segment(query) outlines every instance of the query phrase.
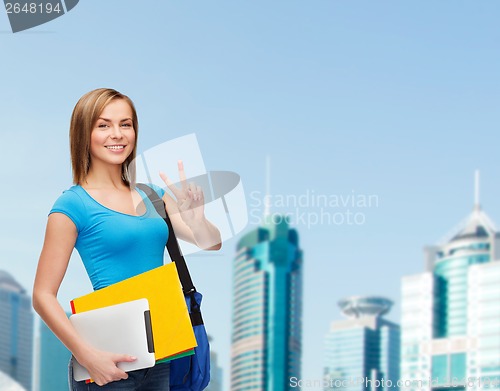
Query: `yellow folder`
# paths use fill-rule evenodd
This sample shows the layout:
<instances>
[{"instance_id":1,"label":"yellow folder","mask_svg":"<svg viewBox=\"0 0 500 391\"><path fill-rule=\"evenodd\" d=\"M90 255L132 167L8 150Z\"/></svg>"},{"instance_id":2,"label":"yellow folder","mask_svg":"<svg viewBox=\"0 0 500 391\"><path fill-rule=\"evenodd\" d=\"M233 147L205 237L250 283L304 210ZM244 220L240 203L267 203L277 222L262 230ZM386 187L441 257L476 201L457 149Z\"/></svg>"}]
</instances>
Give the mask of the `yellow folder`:
<instances>
[{"instance_id":1,"label":"yellow folder","mask_svg":"<svg viewBox=\"0 0 500 391\"><path fill-rule=\"evenodd\" d=\"M179 355L183 356L190 353L197 345L184 296L182 290L175 263L172 262L162 266L78 298L71 301L71 306L73 314L144 298L148 299L150 308L155 354L156 360L172 359Z\"/></svg>"}]
</instances>

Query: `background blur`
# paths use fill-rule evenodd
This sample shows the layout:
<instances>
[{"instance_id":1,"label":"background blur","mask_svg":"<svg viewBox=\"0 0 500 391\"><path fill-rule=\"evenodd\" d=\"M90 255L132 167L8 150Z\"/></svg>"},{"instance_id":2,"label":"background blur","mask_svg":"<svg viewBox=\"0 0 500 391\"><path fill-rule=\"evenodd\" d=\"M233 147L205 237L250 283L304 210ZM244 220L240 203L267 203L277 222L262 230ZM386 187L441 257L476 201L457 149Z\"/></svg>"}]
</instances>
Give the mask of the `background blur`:
<instances>
[{"instance_id":1,"label":"background blur","mask_svg":"<svg viewBox=\"0 0 500 391\"><path fill-rule=\"evenodd\" d=\"M176 137L195 132L207 170L229 170L239 173L246 193L249 218L248 231L257 227L264 212L263 199L266 192L266 156L270 161L271 213L291 213L291 227L296 228L303 253L302 379L323 378L324 337L332 321L343 318L336 302L350 295L378 295L394 301L394 307L386 318L400 324L401 277L425 271L422 247L436 243L473 210L474 198L473 170L481 170L481 204L493 221L500 221L499 147L500 59L499 3L494 1L470 2L339 1L335 0L253 2L107 1L82 1L71 12L45 25L12 35L5 12L0 12L0 100L1 136L0 269L8 272L30 295L48 213L56 198L72 184L68 139L69 120L74 105L82 94L99 87L112 87L132 97L139 113L139 153ZM224 242L221 252L188 257L197 288L204 293L203 314L223 375L225 391L229 389L231 338L233 264L239 237ZM69 300L92 290L76 251L59 295L62 305L69 311ZM349 199L374 196L372 205L351 204L323 207L325 213L344 215L344 219L310 221L321 214L321 208L311 203L318 196ZM358 214L357 222L348 224L347 214ZM303 194L307 205L292 204ZM175 172L177 167L164 167L165 173ZM189 177L189 162L184 163Z\"/></svg>"}]
</instances>

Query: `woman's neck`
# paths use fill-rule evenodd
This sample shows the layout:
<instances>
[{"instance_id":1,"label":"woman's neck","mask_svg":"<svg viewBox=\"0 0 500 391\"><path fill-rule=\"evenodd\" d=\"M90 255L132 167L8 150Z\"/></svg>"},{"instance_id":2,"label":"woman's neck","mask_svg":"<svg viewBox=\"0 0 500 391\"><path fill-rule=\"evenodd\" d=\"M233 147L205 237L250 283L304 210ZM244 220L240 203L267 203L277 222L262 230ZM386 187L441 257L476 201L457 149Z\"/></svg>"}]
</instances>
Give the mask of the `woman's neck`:
<instances>
[{"instance_id":1,"label":"woman's neck","mask_svg":"<svg viewBox=\"0 0 500 391\"><path fill-rule=\"evenodd\" d=\"M87 175L85 179L82 184L82 187L87 188L111 188L123 190L123 189L128 187L124 182L122 178L121 166L106 167L106 169L98 168L91 166Z\"/></svg>"}]
</instances>

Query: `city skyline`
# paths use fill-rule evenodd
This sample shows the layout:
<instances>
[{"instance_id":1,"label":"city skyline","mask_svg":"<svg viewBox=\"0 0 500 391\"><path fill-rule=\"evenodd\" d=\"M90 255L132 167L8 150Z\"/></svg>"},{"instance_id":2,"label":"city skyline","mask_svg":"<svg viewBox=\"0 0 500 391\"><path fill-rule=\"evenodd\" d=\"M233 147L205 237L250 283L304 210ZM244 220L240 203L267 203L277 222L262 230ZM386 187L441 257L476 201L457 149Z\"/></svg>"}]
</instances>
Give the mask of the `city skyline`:
<instances>
[{"instance_id":1,"label":"city skyline","mask_svg":"<svg viewBox=\"0 0 500 391\"><path fill-rule=\"evenodd\" d=\"M12 34L6 14L0 12L2 87L0 91L3 151L0 155L0 176L6 188L1 197L0 268L8 270L30 294L48 214L56 198L72 184L68 139L69 120L74 105L83 94L97 87L112 87L130 96L138 110L140 126L138 154L183 135L195 133L207 167L238 172L244 185L249 215L263 216L263 207L254 200L265 193L265 157L271 157L271 213L291 213L305 252L302 375L306 379L322 379L322 337L331 321L341 317L335 306L336 298L354 295L400 296L400 277L423 271L422 244L435 243L473 207L472 172L482 170L482 204L494 221L500 221L498 168L500 164L498 124L500 47L498 2L437 2L428 0L412 3L390 0L381 3L370 1L347 2L326 0L235 3L227 0L216 3L157 2L146 5L115 0L82 2L63 17L24 33ZM230 363L232 264L239 236L226 241L218 254L194 254L187 257L197 288L204 293L204 320L224 372L226 390ZM80 259L74 252L58 296L67 311L71 299L92 291ZM295 206L286 196L348 196L353 194L378 198L370 207L335 206ZM401 310L398 300L387 319L398 322ZM361 225L346 223L349 212L364 217ZM319 219L323 215L347 217L343 224ZM333 298L327 308L317 297ZM164 166L164 173L176 173L176 167Z\"/></svg>"},{"instance_id":2,"label":"city skyline","mask_svg":"<svg viewBox=\"0 0 500 391\"><path fill-rule=\"evenodd\" d=\"M490 269L483 269L483 263L490 259L494 261L498 259L498 253L500 250L500 235L497 231L496 233L494 224L486 214L482 210L480 206L478 174L476 171L475 204L474 202L473 212L468 216L466 220L462 221L461 225L456 227L448 235L448 240L452 243L458 240L459 241L464 238L468 239L477 236L481 239L483 237L493 237L495 244L498 240L498 244L486 247L482 246L477 247L479 250L486 251L487 254L492 254L485 258L483 254L484 260L479 262L476 268L472 268L473 275L476 280L481 278L482 274L492 272L493 277L500 276L500 263L491 265L484 265L490 267ZM444 256L440 253L443 251L440 246L437 245L433 246L425 246L425 263L428 269L432 270L434 263L434 257L439 256ZM262 234L255 236L258 231L264 227L256 227L256 228L248 232L240 239L239 244L240 249L236 253L238 259L240 251L246 248L244 242L248 245L257 238L267 236ZM429 283L431 282L427 272L427 274L408 276L402 276L403 280L408 279L418 279L417 284L423 284L426 286L430 287ZM10 289L14 287L20 292L26 292L24 288L19 285L14 279L4 272L3 276L4 286L7 282ZM407 378L414 381L419 381L419 379L424 379L426 375L429 375L428 379L432 377L432 373L430 372L421 373L421 377L417 379L415 376L408 376L408 371L402 373L401 379ZM437 335L441 332L442 336L446 336L447 331L447 323L440 322L436 323L441 327L441 331L432 329L431 334L433 333ZM462 311L456 315L456 319L461 319L460 331L459 329L457 334L463 334L465 325ZM476 304L470 307L482 308L477 301L478 299L478 295L481 296L481 291L478 293L474 294L468 299L476 300ZM440 245L442 246L452 253L456 251L446 242ZM270 218L267 223L270 228L276 223ZM428 363L423 365L425 366L429 372L431 367L433 366ZM480 310L476 310L475 312L479 317L483 315ZM288 227L285 217L279 224L284 224ZM465 356L463 356L460 361L464 366ZM491 280L491 274L490 276L490 283L496 283L498 280ZM293 376L298 382L302 377ZM308 382L307 381L303 384L313 384L312 380ZM416 309L412 307L408 307L410 312ZM477 328L477 322L472 324ZM344 323L341 321L334 322L332 323ZM399 299L402 300L404 296L400 296ZM401 317L402 319L405 315L403 313ZM444 309L440 312L447 312ZM500 374L500 366L499 368L499 376ZM500 309L498 309L499 313L500 315ZM480 353L479 350L476 355ZM453 327L453 322L451 324Z\"/></svg>"}]
</instances>

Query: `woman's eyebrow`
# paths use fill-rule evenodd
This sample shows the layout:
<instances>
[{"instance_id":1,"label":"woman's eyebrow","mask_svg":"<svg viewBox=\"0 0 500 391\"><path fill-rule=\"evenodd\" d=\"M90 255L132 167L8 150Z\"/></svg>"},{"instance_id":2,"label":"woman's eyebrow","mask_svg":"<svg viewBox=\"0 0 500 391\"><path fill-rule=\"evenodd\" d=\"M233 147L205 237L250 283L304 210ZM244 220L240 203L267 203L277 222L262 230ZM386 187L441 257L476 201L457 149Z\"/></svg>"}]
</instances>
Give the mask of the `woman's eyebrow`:
<instances>
[{"instance_id":1,"label":"woman's eyebrow","mask_svg":"<svg viewBox=\"0 0 500 391\"><path fill-rule=\"evenodd\" d=\"M102 117L97 118L104 121L110 122L113 120L105 118ZM126 121L128 120L132 120L132 118L126 117L128 118L121 119L120 122Z\"/></svg>"}]
</instances>

